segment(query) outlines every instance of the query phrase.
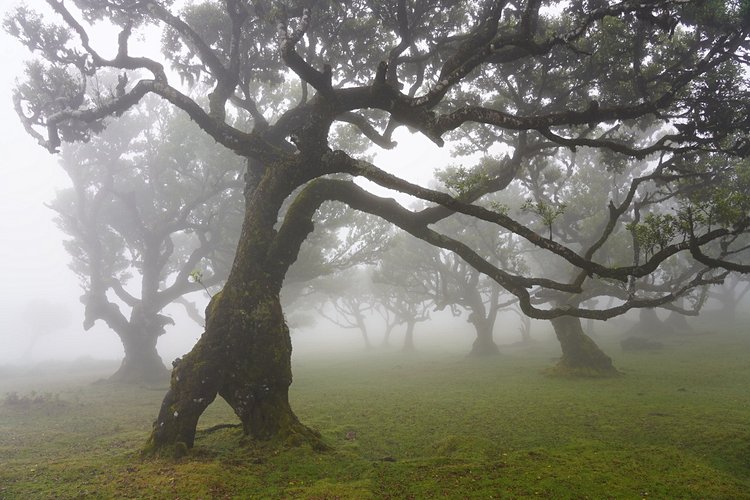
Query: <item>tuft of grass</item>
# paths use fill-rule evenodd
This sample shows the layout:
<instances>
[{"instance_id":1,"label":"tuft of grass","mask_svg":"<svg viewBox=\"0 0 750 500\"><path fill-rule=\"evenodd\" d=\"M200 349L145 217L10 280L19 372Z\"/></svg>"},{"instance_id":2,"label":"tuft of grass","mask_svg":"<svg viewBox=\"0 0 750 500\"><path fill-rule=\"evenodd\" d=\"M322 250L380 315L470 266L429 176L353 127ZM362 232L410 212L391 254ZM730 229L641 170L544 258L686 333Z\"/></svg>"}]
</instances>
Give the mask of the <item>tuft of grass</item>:
<instances>
[{"instance_id":1,"label":"tuft of grass","mask_svg":"<svg viewBox=\"0 0 750 500\"><path fill-rule=\"evenodd\" d=\"M55 393L47 392L39 394L35 391L25 395L20 395L15 391L7 392L2 402L3 406L21 408L26 411L28 411L33 408L39 408L62 407L68 403L60 399L60 395Z\"/></svg>"},{"instance_id":2,"label":"tuft of grass","mask_svg":"<svg viewBox=\"0 0 750 500\"><path fill-rule=\"evenodd\" d=\"M142 458L139 454L166 389L83 383L80 377L26 380L16 378L0 381L0 394L8 394L0 405L0 498L372 498L648 498L747 498L750 487L750 414L748 335L721 335L666 338L660 351L620 351L615 339L600 341L624 375L612 378L565 378L544 376L558 347L542 342L489 359L477 360L450 354L361 353L345 358L320 357L298 361L291 393L292 405L302 422L318 430L332 450L323 453L306 446L285 448L245 439L229 406L218 399L201 418L195 448L178 458ZM44 394L40 405L31 401ZM90 375L94 381L106 372Z\"/></svg>"}]
</instances>

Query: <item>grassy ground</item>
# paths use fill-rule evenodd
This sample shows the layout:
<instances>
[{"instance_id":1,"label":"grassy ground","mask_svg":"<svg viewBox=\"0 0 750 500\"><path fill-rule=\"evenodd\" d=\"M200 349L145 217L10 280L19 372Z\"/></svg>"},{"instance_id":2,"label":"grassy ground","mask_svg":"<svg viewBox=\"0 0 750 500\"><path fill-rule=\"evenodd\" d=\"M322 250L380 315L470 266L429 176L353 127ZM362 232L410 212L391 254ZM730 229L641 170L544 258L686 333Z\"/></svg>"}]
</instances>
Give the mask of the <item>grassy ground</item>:
<instances>
[{"instance_id":1,"label":"grassy ground","mask_svg":"<svg viewBox=\"0 0 750 500\"><path fill-rule=\"evenodd\" d=\"M554 345L509 349L495 359L473 360L445 353L407 355L379 353L297 360L291 402L302 421L319 430L335 451L320 454L305 447L281 451L242 441L239 431L232 428L199 433L194 452L179 461L138 457L165 388L132 388L90 383L114 367L92 365L89 371L66 372L62 366L48 376L7 374L0 379L0 498L354 498L358 499L413 498L750 498L750 334L738 335L707 335L668 339L661 351L625 353L613 342L600 341L624 374L621 378L598 380L555 379L542 374L557 353ZM235 421L226 404L215 403L200 422L201 429Z\"/></svg>"}]
</instances>

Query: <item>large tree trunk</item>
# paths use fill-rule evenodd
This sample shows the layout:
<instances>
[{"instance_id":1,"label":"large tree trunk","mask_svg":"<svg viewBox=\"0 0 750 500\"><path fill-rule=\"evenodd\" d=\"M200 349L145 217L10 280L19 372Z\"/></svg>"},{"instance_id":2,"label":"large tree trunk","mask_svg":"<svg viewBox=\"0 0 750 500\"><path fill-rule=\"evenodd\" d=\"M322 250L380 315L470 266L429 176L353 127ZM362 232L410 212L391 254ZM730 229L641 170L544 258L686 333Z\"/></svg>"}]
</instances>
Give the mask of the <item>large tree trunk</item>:
<instances>
[{"instance_id":1,"label":"large tree trunk","mask_svg":"<svg viewBox=\"0 0 750 500\"><path fill-rule=\"evenodd\" d=\"M407 326L405 334L403 347L402 350L406 352L414 352L415 350L414 339L414 335L415 321L407 321Z\"/></svg>"},{"instance_id":2,"label":"large tree trunk","mask_svg":"<svg viewBox=\"0 0 750 500\"><path fill-rule=\"evenodd\" d=\"M198 419L208 405L219 395L231 406L241 422L245 434L258 440L279 439L286 443L293 444L305 441L317 443L318 435L300 423L291 408L288 399L288 390L292 381L291 364L291 342L288 328L285 324L277 290L269 289L268 283L255 281L243 287L228 286L213 298L207 309L207 327L204 334L190 353L176 363L172 374L171 387L164 400L151 437L150 447L163 448L167 445L176 445L178 450L193 447Z\"/></svg>"},{"instance_id":3,"label":"large tree trunk","mask_svg":"<svg viewBox=\"0 0 750 500\"><path fill-rule=\"evenodd\" d=\"M489 356L498 355L500 351L493 338L493 333L492 324L484 318L479 317L479 315L472 313L470 316L470 322L474 325L476 333L476 337L473 343L469 356Z\"/></svg>"},{"instance_id":4,"label":"large tree trunk","mask_svg":"<svg viewBox=\"0 0 750 500\"><path fill-rule=\"evenodd\" d=\"M639 321L631 329L629 333L651 336L674 333L674 329L668 324L661 320L658 316L655 309L651 308L642 308L639 312Z\"/></svg>"},{"instance_id":5,"label":"large tree trunk","mask_svg":"<svg viewBox=\"0 0 750 500\"><path fill-rule=\"evenodd\" d=\"M143 383L150 384L167 382L169 378L169 372L158 353L156 346L157 345L158 335L134 328L125 333L119 335L124 348L125 355L120 367L108 380L112 382L134 384Z\"/></svg>"},{"instance_id":6,"label":"large tree trunk","mask_svg":"<svg viewBox=\"0 0 750 500\"><path fill-rule=\"evenodd\" d=\"M206 330L189 354L175 362L169 390L164 399L147 447L147 451L170 451L180 454L193 446L199 417L218 394L231 406L241 422L245 434L257 440L275 440L287 444L307 443L323 447L318 434L301 424L289 406L288 391L292 381L291 364L291 338L283 316L279 295L284 274L295 258L304 237L313 229L309 217L289 230L296 238L291 246L277 246L277 233L274 228L282 202L295 186L293 177L282 169L268 170L256 188L248 184L247 201L242 231L233 266L224 289L213 297L206 310Z\"/></svg>"},{"instance_id":7,"label":"large tree trunk","mask_svg":"<svg viewBox=\"0 0 750 500\"><path fill-rule=\"evenodd\" d=\"M692 326L688 322L685 315L680 313L676 311L672 311L663 323L674 331L683 332L689 332L693 330Z\"/></svg>"},{"instance_id":8,"label":"large tree trunk","mask_svg":"<svg viewBox=\"0 0 750 500\"><path fill-rule=\"evenodd\" d=\"M551 320L558 340L562 349L562 355L561 359L552 371L552 373L564 375L587 376L613 376L619 373L613 366L611 358L604 354L592 339L586 336L582 328L580 318L568 316L562 316Z\"/></svg>"}]
</instances>

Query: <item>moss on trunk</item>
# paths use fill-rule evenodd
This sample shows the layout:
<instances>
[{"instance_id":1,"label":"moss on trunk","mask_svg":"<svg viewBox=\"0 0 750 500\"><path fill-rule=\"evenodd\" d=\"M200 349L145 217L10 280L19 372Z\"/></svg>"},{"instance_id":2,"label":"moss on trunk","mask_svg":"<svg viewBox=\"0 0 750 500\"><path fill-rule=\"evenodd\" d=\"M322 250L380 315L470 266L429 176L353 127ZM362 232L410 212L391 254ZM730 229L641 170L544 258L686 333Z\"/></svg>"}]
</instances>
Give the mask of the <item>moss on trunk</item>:
<instances>
[{"instance_id":1,"label":"moss on trunk","mask_svg":"<svg viewBox=\"0 0 750 500\"><path fill-rule=\"evenodd\" d=\"M284 229L285 238L279 238L274 228L284 199L308 179L311 172L293 161L282 161L266 169L259 180L254 176L247 176L245 216L233 266L224 289L213 297L206 310L206 330L190 353L175 363L170 388L163 402L146 447L147 452L182 454L194 445L197 422L204 410L219 395L231 406L241 422L245 434L252 439L274 441L287 445L309 443L315 448L324 448L319 435L299 422L289 403L288 392L292 380L291 363L291 339L283 315L279 296L282 282L289 266L295 259L301 243L312 228L310 212Z\"/></svg>"},{"instance_id":2,"label":"moss on trunk","mask_svg":"<svg viewBox=\"0 0 750 500\"><path fill-rule=\"evenodd\" d=\"M551 320L558 340L562 349L562 357L556 366L549 370L549 374L567 376L596 377L608 377L620 375L614 366L610 357L605 354L590 337L585 334L582 328L580 319L576 317L563 316Z\"/></svg>"},{"instance_id":3,"label":"moss on trunk","mask_svg":"<svg viewBox=\"0 0 750 500\"><path fill-rule=\"evenodd\" d=\"M299 422L288 401L288 390L292 381L291 368L291 342L288 329L284 321L278 294L267 293L265 283L248 283L243 287L227 287L213 298L207 309L207 329L192 351L176 363L173 371L170 390L164 400L147 446L147 451L156 452L164 450L179 454L193 447L198 419L208 405L219 395L231 406L241 422L245 434L252 439L277 441L285 445L308 443L317 449L324 448L319 435Z\"/></svg>"}]
</instances>

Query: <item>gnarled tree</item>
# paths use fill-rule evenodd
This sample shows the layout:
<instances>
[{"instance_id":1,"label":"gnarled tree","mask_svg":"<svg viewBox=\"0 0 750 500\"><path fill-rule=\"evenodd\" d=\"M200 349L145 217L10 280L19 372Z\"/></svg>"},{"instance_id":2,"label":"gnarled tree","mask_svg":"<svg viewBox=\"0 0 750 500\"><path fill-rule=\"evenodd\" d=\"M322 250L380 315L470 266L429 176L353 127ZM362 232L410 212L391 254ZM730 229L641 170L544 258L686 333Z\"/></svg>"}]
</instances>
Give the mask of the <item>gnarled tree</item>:
<instances>
[{"instance_id":1,"label":"gnarled tree","mask_svg":"<svg viewBox=\"0 0 750 500\"><path fill-rule=\"evenodd\" d=\"M88 329L101 320L117 334L124 348L124 358L118 371L110 377L111 381L131 383L162 382L168 380L169 373L157 351L157 340L174 321L162 312L165 307L192 292L222 283L226 276L239 231L242 204L237 187L241 185L242 160L208 142L205 134L183 117L152 98L87 143L65 148L61 163L72 181L72 187L60 192L50 206L58 213L57 224L70 238L64 246L72 258L70 267L80 278L84 293L81 300L85 307L84 328ZM197 269L201 275L199 282L194 279Z\"/></svg>"},{"instance_id":2,"label":"gnarled tree","mask_svg":"<svg viewBox=\"0 0 750 500\"><path fill-rule=\"evenodd\" d=\"M516 176L527 159L543 151L553 155L558 148L600 148L625 157L682 158L697 150L712 158L711 162L672 161L656 175L632 180L632 192L643 182L679 182L681 177L725 169L725 157L750 152L747 85L748 11L738 3L671 0L608 2L519 0L265 1L228 0L194 3L178 11L170 0L47 0L56 17L52 24L23 7L6 23L10 31L38 55L15 96L19 114L28 131L53 152L64 142L81 139L154 93L189 115L210 137L247 160L243 229L226 286L208 304L205 332L190 353L177 363L150 439L151 449L192 447L199 416L218 394L227 401L241 420L245 433L254 438L317 442L316 434L298 421L287 400L291 374L291 343L278 296L284 277L312 226L311 217L323 201L336 200L385 218L415 236L457 254L517 297L524 313L534 318L591 317L606 319L634 308L658 306L719 277L706 267L747 271L747 264L725 259L730 238L746 228L747 208L730 223L710 226L692 217L681 235L638 263L613 267L597 259L597 252L611 236L625 230L621 217L632 208L632 195L601 208L608 216L595 242L583 248L566 245L515 221L510 215L473 203L488 193L504 189ZM394 148L394 131L404 125L440 145L460 129L476 140L511 144L502 160L456 195L416 185L373 164L335 140L337 128L344 126L381 147ZM469 246L430 227L456 211L478 218L519 236L577 269L571 280L518 274L495 267ZM624 283L628 294L611 308L583 309L577 300L556 299L556 305L538 308L531 299L538 289L548 289L567 297L579 294L593 281ZM687 252L704 267L666 293L646 294L635 285L677 252ZM363 189L349 179L327 177L335 173L359 176L434 204L416 212ZM130 43L136 31L146 36L158 27L165 29L165 55L186 86L162 64L158 55L144 56ZM656 128L645 145L609 138L605 129L624 122ZM103 18L120 28L115 55L106 57L88 29ZM90 84L100 70L120 70L119 84L108 94L90 95ZM278 215L285 199L304 185L281 222ZM535 86L516 85L526 75L534 78ZM526 107L507 99L515 92Z\"/></svg>"}]
</instances>

